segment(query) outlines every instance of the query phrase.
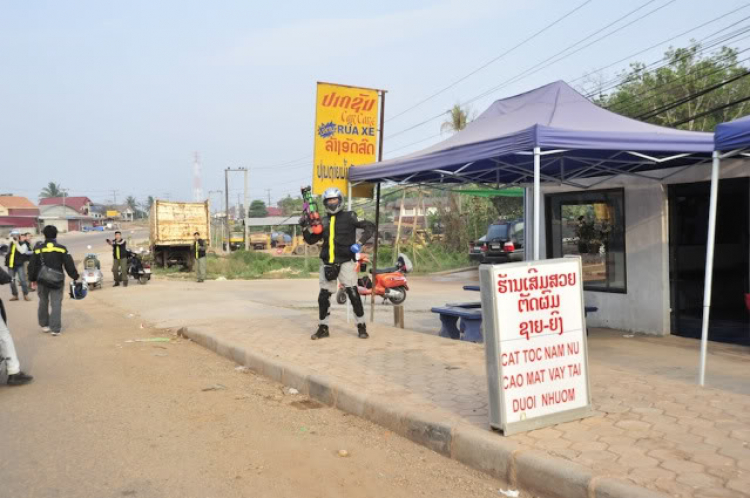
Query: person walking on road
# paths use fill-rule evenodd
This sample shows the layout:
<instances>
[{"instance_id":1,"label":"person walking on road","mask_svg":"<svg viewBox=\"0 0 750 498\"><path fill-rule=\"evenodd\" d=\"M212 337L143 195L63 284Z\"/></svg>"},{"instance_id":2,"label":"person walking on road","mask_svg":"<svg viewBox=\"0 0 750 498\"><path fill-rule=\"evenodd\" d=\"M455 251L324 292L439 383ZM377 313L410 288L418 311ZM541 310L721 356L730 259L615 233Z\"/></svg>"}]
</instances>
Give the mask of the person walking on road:
<instances>
[{"instance_id":1,"label":"person walking on road","mask_svg":"<svg viewBox=\"0 0 750 498\"><path fill-rule=\"evenodd\" d=\"M367 339L366 321L362 301L358 291L355 255L361 251L361 246L371 238L375 231L375 224L365 220L358 220L356 213L352 211L343 211L343 195L338 188L328 188L323 195L323 201L328 217L322 220L323 230L320 234L313 234L304 216L300 220L303 230L303 237L306 243L312 245L323 241L320 253L321 263L319 273L319 282L320 290L318 298L319 310L319 328L310 338L316 340L329 337L330 298L338 289L338 280L342 283L348 296L355 314L359 338ZM357 229L364 230L358 243L357 241Z\"/></svg>"},{"instance_id":2,"label":"person walking on road","mask_svg":"<svg viewBox=\"0 0 750 498\"><path fill-rule=\"evenodd\" d=\"M29 267L29 276L32 286L36 286L39 298L38 321L44 332L51 332L53 336L59 335L62 329L61 314L65 276L63 270L74 280L79 280L80 276L76 268L72 257L65 246L58 244L56 240L57 234L57 228L48 224L43 230L45 240L42 246L34 250Z\"/></svg>"},{"instance_id":3,"label":"person walking on road","mask_svg":"<svg viewBox=\"0 0 750 498\"><path fill-rule=\"evenodd\" d=\"M206 245L205 241L200 238L200 232L194 232L194 252L196 260L196 277L198 283L204 282L206 276L207 268Z\"/></svg>"},{"instance_id":4,"label":"person walking on road","mask_svg":"<svg viewBox=\"0 0 750 498\"><path fill-rule=\"evenodd\" d=\"M7 324L7 317L2 300L0 298L0 363L5 362L5 368L8 375L6 383L11 386L25 384L32 381L33 377L22 372L20 368L20 363L15 349L14 342ZM4 285L10 283L12 279L9 274L0 268L0 284Z\"/></svg>"},{"instance_id":5,"label":"person walking on road","mask_svg":"<svg viewBox=\"0 0 750 498\"><path fill-rule=\"evenodd\" d=\"M24 237L16 230L11 233L11 240L4 264L8 267L9 273L12 279L10 283L11 287L11 292L13 296L9 301L19 301L19 295L17 285L17 281L20 283L24 301L30 301L28 295L29 291L27 281L27 277L24 264L29 254L28 244L23 241Z\"/></svg>"},{"instance_id":6,"label":"person walking on road","mask_svg":"<svg viewBox=\"0 0 750 498\"><path fill-rule=\"evenodd\" d=\"M32 241L32 237L31 233L27 232L23 235L23 241L26 245L28 249L26 256L24 259L24 270L28 281L28 269L31 257L33 254ZM34 289L29 288L29 292L34 292Z\"/></svg>"},{"instance_id":7,"label":"person walking on road","mask_svg":"<svg viewBox=\"0 0 750 498\"><path fill-rule=\"evenodd\" d=\"M124 287L128 287L128 254L126 242L122 237L121 231L116 231L114 241L106 238L106 242L113 247L113 266L112 270L115 282L114 287L120 286L121 281Z\"/></svg>"}]
</instances>

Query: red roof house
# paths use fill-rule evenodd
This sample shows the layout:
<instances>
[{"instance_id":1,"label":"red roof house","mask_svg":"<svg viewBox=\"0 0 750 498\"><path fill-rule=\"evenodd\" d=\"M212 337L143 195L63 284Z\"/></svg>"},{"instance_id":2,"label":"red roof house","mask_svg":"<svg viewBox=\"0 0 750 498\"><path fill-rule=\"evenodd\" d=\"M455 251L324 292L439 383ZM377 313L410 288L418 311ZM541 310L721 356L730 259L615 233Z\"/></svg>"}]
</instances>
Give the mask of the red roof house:
<instances>
[{"instance_id":1,"label":"red roof house","mask_svg":"<svg viewBox=\"0 0 750 498\"><path fill-rule=\"evenodd\" d=\"M40 206L59 205L63 205L71 207L83 215L88 216L92 202L88 197L72 197L66 196L64 197L60 197L44 198L40 200Z\"/></svg>"}]
</instances>

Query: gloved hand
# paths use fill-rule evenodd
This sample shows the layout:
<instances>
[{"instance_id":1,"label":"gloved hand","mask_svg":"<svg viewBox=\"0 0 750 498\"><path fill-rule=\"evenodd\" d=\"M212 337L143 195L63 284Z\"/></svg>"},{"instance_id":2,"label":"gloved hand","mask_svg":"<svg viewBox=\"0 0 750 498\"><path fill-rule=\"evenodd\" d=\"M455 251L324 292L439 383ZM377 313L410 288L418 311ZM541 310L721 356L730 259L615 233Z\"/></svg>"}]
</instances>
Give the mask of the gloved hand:
<instances>
[{"instance_id":1,"label":"gloved hand","mask_svg":"<svg viewBox=\"0 0 750 498\"><path fill-rule=\"evenodd\" d=\"M350 249L354 254L361 252L362 248L360 244L356 243L350 247Z\"/></svg>"},{"instance_id":2,"label":"gloved hand","mask_svg":"<svg viewBox=\"0 0 750 498\"><path fill-rule=\"evenodd\" d=\"M307 218L304 216L303 216L299 218L298 223L302 228L305 228L307 225Z\"/></svg>"}]
</instances>

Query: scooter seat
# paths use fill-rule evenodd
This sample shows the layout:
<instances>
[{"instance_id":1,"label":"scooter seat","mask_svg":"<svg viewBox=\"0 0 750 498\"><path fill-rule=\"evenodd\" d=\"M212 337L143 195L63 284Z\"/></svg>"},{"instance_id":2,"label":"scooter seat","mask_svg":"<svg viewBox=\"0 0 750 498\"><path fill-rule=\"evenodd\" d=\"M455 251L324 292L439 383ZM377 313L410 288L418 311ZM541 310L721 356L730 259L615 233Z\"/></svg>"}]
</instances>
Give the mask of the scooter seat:
<instances>
[{"instance_id":1,"label":"scooter seat","mask_svg":"<svg viewBox=\"0 0 750 498\"><path fill-rule=\"evenodd\" d=\"M389 268L384 268L378 269L373 272L373 274L378 275L378 274L393 273L399 271L397 267L387 267Z\"/></svg>"}]
</instances>

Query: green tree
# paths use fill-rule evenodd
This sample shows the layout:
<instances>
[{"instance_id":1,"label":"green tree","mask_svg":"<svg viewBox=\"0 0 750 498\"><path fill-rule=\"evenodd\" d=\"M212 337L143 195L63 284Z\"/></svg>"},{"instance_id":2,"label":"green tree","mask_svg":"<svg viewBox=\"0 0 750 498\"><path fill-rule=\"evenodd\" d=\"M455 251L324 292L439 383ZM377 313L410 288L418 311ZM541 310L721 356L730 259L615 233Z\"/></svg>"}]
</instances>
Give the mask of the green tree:
<instances>
[{"instance_id":1,"label":"green tree","mask_svg":"<svg viewBox=\"0 0 750 498\"><path fill-rule=\"evenodd\" d=\"M262 218L268 215L265 202L261 200L255 200L251 202L248 214L249 217L254 218Z\"/></svg>"},{"instance_id":2,"label":"green tree","mask_svg":"<svg viewBox=\"0 0 750 498\"><path fill-rule=\"evenodd\" d=\"M659 125L695 131L712 131L718 123L731 120L746 114L750 108L747 103L726 106L750 94L750 78L744 77L749 70L738 61L737 50L726 47L712 53L701 53L701 44L693 43L689 48L667 49L664 59L667 63L651 72L643 62L632 63L630 69L621 75L624 82L614 93L608 94L601 92L592 100L614 112Z\"/></svg>"},{"instance_id":3,"label":"green tree","mask_svg":"<svg viewBox=\"0 0 750 498\"><path fill-rule=\"evenodd\" d=\"M286 195L288 196L282 199L277 202L277 206L281 209L284 216L290 216L296 213L301 213L303 205L303 201L301 197L294 198L290 195Z\"/></svg>"},{"instance_id":4,"label":"green tree","mask_svg":"<svg viewBox=\"0 0 750 498\"><path fill-rule=\"evenodd\" d=\"M138 210L137 209L138 203L135 197L131 195L126 198L126 203L128 207L134 211Z\"/></svg>"},{"instance_id":5,"label":"green tree","mask_svg":"<svg viewBox=\"0 0 750 498\"><path fill-rule=\"evenodd\" d=\"M50 198L61 197L63 194L62 189L59 184L53 182L49 182L47 186L42 190L40 194L40 198Z\"/></svg>"},{"instance_id":6,"label":"green tree","mask_svg":"<svg viewBox=\"0 0 750 498\"><path fill-rule=\"evenodd\" d=\"M455 104L450 110L446 112L448 115L445 121L441 125L440 132L450 132L455 133L464 129L474 116L468 107L462 108L460 104Z\"/></svg>"},{"instance_id":7,"label":"green tree","mask_svg":"<svg viewBox=\"0 0 750 498\"><path fill-rule=\"evenodd\" d=\"M155 200L153 196L148 196L146 204L146 210L150 211L152 205L154 204Z\"/></svg>"}]
</instances>

